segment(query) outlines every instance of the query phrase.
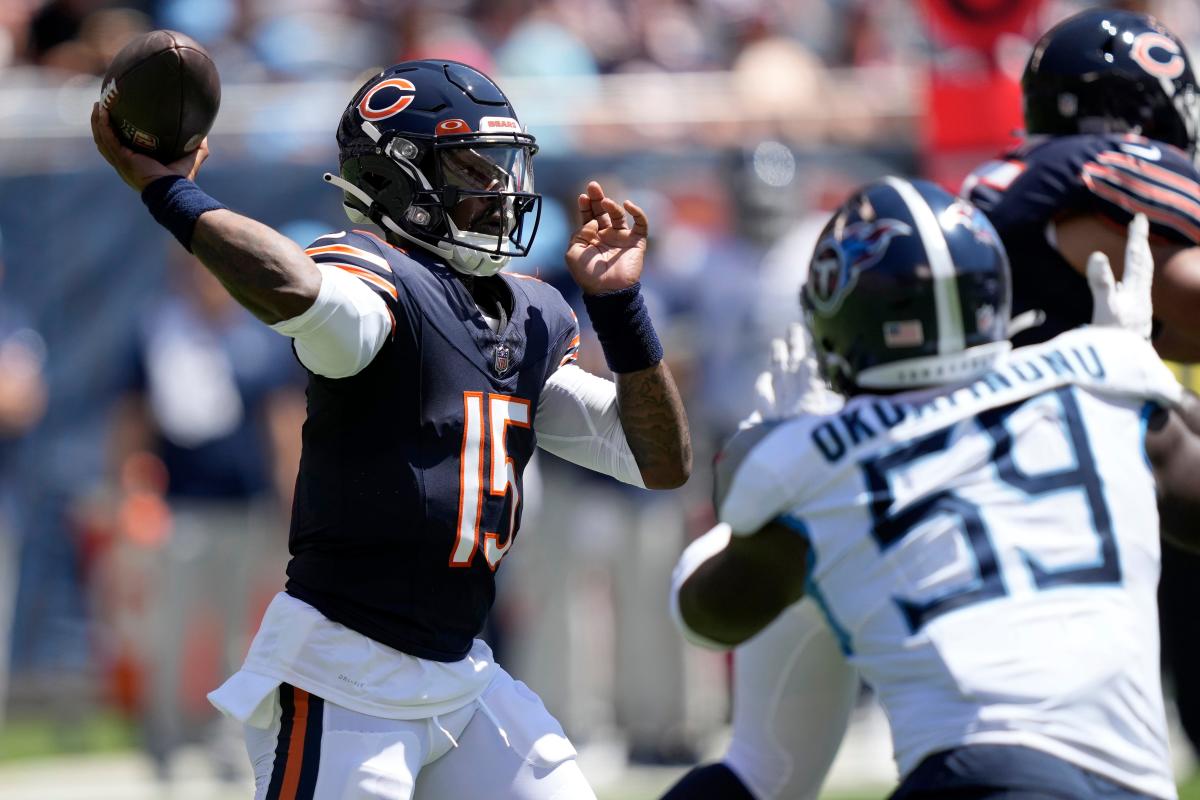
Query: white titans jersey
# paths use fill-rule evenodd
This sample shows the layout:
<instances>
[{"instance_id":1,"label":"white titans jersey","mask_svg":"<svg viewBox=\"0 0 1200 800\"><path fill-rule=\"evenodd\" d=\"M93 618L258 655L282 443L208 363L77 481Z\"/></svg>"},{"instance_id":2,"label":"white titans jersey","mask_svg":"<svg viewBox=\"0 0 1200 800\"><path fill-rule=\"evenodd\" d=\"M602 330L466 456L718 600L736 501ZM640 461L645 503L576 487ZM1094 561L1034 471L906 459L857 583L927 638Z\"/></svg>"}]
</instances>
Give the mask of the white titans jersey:
<instances>
[{"instance_id":1,"label":"white titans jersey","mask_svg":"<svg viewBox=\"0 0 1200 800\"><path fill-rule=\"evenodd\" d=\"M1146 422L1154 404L1178 401L1182 389L1148 343L1121 329L1082 328L1012 353L1002 365L971 383L895 395L855 397L838 413L787 420L764 432L733 471L718 500L720 519L744 534L778 519L809 539L809 593L823 608L849 659L876 690L889 716L898 768L905 775L930 753L965 744L1011 744L1038 749L1155 797L1175 798L1160 683L1156 596L1160 559L1156 488L1143 448Z\"/></svg>"}]
</instances>

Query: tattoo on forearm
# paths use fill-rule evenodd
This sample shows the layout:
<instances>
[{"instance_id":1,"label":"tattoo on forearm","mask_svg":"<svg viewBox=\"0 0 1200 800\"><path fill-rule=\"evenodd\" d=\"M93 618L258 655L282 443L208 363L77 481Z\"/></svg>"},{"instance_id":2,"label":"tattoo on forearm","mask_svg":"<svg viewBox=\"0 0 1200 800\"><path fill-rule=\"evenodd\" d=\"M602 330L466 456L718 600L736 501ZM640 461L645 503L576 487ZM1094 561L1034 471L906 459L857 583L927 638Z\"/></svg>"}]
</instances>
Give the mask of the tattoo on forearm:
<instances>
[{"instance_id":1,"label":"tattoo on forearm","mask_svg":"<svg viewBox=\"0 0 1200 800\"><path fill-rule=\"evenodd\" d=\"M295 244L274 230L252 219L227 211L214 211L203 215L197 223L192 240L192 252L218 279L236 300L260 319L270 324L296 316L308 308L315 299L320 282L315 266Z\"/></svg>"},{"instance_id":2,"label":"tattoo on forearm","mask_svg":"<svg viewBox=\"0 0 1200 800\"><path fill-rule=\"evenodd\" d=\"M685 482L691 470L692 454L687 417L677 388L665 361L653 367L633 373L619 374L616 379L620 420L627 440L648 488L675 488Z\"/></svg>"}]
</instances>

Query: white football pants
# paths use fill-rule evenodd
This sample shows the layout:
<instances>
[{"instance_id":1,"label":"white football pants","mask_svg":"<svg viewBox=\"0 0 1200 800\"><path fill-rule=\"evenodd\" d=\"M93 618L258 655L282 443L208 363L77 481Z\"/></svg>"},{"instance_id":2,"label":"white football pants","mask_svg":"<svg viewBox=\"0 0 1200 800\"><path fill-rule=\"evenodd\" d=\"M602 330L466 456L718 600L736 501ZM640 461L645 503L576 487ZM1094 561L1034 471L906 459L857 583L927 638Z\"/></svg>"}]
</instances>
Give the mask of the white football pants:
<instances>
[{"instance_id":1,"label":"white football pants","mask_svg":"<svg viewBox=\"0 0 1200 800\"><path fill-rule=\"evenodd\" d=\"M355 712L287 685L280 685L279 709L269 730L245 725L247 747L255 775L255 800L577 800L596 800L576 761L576 752L559 725L528 687L501 669L479 699L458 710L437 717L414 720L387 719Z\"/></svg>"},{"instance_id":2,"label":"white football pants","mask_svg":"<svg viewBox=\"0 0 1200 800\"><path fill-rule=\"evenodd\" d=\"M776 620L734 652L733 738L723 762L758 800L815 800L843 738L860 686L857 671L848 663L814 600L806 599L783 612Z\"/></svg>"}]
</instances>

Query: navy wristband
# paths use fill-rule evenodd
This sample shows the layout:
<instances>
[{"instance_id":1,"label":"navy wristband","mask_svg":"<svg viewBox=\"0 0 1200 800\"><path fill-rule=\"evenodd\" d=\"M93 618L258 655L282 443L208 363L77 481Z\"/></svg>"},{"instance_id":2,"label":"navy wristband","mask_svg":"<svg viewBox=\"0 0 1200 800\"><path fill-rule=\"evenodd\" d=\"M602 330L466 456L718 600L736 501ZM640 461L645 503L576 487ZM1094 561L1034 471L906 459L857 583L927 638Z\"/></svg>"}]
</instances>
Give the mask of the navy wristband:
<instances>
[{"instance_id":1,"label":"navy wristband","mask_svg":"<svg viewBox=\"0 0 1200 800\"><path fill-rule=\"evenodd\" d=\"M197 220L204 212L227 208L207 194L194 183L183 176L173 175L156 179L146 186L141 193L142 200L156 221L165 228L190 252L192 235Z\"/></svg>"},{"instance_id":2,"label":"navy wristband","mask_svg":"<svg viewBox=\"0 0 1200 800\"><path fill-rule=\"evenodd\" d=\"M626 288L597 295L584 295L584 303L610 369L615 373L629 373L652 367L662 360L664 353L640 292L640 282Z\"/></svg>"}]
</instances>

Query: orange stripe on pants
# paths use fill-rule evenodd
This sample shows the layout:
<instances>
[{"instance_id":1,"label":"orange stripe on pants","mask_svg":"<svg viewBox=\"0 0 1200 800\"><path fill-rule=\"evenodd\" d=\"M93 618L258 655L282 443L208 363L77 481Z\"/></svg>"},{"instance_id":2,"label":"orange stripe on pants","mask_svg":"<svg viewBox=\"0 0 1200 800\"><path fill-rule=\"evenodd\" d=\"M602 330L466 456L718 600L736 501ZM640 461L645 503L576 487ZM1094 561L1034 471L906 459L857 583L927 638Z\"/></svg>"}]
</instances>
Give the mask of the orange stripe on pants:
<instances>
[{"instance_id":1,"label":"orange stripe on pants","mask_svg":"<svg viewBox=\"0 0 1200 800\"><path fill-rule=\"evenodd\" d=\"M292 730L289 742L284 775L278 800L295 800L297 792L303 758L304 746L308 718L309 694L302 689L294 688L294 710Z\"/></svg>"}]
</instances>

